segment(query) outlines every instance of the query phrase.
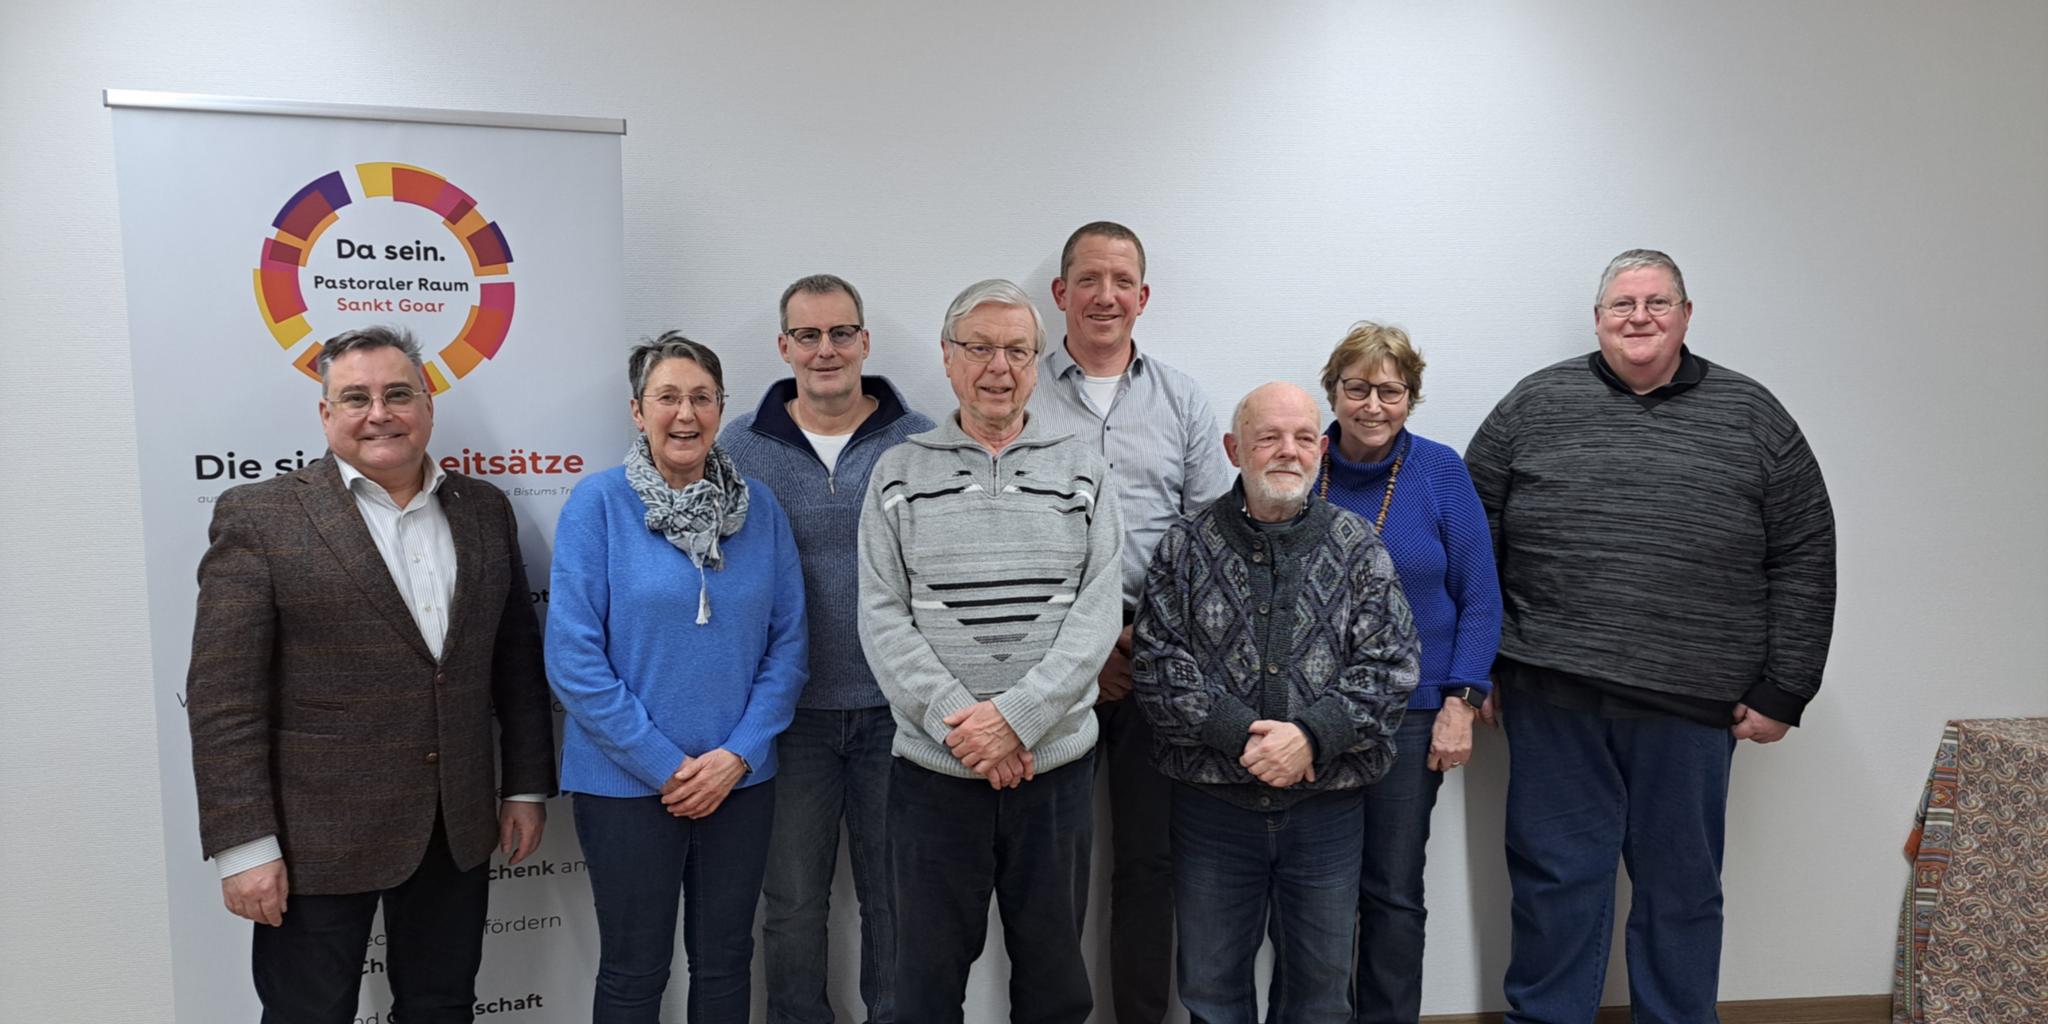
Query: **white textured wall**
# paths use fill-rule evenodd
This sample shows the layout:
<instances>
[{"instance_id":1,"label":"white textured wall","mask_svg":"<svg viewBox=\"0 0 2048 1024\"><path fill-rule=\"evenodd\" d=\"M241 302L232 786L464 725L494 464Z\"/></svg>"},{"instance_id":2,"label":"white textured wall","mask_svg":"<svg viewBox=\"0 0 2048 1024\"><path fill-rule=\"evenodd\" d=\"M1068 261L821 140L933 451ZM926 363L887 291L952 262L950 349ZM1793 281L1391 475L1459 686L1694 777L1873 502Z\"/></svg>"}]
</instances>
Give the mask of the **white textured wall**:
<instances>
[{"instance_id":1,"label":"white textured wall","mask_svg":"<svg viewBox=\"0 0 2048 1024\"><path fill-rule=\"evenodd\" d=\"M627 323L636 334L677 325L727 353L733 387L746 401L772 374L773 297L797 274L832 269L867 291L879 367L931 408L945 397L932 348L944 302L970 279L1012 275L1042 293L1066 230L1096 216L1125 220L1148 241L1154 297L1140 340L1206 382L1220 406L1266 378L1309 380L1348 321L1365 316L1406 324L1430 357L1429 399L1412 425L1457 446L1520 374L1592 345L1588 305L1604 259L1634 244L1669 249L1689 272L1695 350L1765 381L1801 420L1829 477L1840 526L1842 600L1828 682L1805 727L1780 747L1740 751L1731 808L1724 998L1884 992L1904 867L1898 852L1942 720L2048 711L2048 457L2048 59L2048 8L2038 3L1428 4L494 4L6 3L0 9L0 544L8 825L0 862L0 1018L116 1022L163 1020L170 997L162 856L157 804L139 533L132 392L108 121L97 90L112 87L626 117ZM1491 737L1471 774L1447 788L1436 821L1426 1011L1495 1008L1507 942L1499 834L1502 746ZM622 339L590 339L611 360Z\"/></svg>"}]
</instances>

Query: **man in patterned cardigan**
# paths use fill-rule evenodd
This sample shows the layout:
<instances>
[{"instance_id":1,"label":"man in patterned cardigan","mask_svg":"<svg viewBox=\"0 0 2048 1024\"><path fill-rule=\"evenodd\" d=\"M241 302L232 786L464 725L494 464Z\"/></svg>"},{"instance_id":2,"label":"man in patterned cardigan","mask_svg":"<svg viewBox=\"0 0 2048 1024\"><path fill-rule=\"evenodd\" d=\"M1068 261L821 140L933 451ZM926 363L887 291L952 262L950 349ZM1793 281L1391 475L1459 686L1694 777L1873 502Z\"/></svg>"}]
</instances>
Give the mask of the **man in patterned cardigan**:
<instances>
[{"instance_id":1,"label":"man in patterned cardigan","mask_svg":"<svg viewBox=\"0 0 2048 1024\"><path fill-rule=\"evenodd\" d=\"M1309 488L1326 443L1314 398L1295 386L1276 382L1256 389L1240 403L1222 443L1241 476L1231 492L1166 532L1151 561L1135 624L1134 692L1154 727L1153 760L1174 783L1172 830L1181 998L1197 1021L1256 1021L1253 961L1263 938L1269 903L1278 923L1277 974L1286 974L1289 1020L1343 1022L1350 1018L1348 985L1362 843L1360 793L1392 763L1392 740L1418 676L1418 639L1391 560L1367 520L1311 495Z\"/></svg>"}]
</instances>

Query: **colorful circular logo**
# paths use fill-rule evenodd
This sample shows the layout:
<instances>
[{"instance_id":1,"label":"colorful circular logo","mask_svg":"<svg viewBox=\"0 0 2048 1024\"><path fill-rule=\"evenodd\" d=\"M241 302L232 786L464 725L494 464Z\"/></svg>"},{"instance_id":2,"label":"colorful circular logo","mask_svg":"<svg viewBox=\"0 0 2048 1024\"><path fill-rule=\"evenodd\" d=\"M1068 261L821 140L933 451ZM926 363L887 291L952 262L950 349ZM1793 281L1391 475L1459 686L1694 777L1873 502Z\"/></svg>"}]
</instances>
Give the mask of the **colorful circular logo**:
<instances>
[{"instance_id":1,"label":"colorful circular logo","mask_svg":"<svg viewBox=\"0 0 2048 1024\"><path fill-rule=\"evenodd\" d=\"M430 391L440 394L499 352L507 337L514 312L515 284L508 279L513 259L502 229L479 212L472 197L431 170L395 163L362 163L354 167L361 194L352 195L342 171L329 172L306 185L286 202L275 218L253 275L257 307L269 332L299 370L315 378L320 341L299 348L306 337L326 338L352 327L384 322L411 329L426 351L425 370ZM430 230L435 218L454 244ZM338 222L345 227L320 242ZM354 203L357 197L389 203Z\"/></svg>"}]
</instances>

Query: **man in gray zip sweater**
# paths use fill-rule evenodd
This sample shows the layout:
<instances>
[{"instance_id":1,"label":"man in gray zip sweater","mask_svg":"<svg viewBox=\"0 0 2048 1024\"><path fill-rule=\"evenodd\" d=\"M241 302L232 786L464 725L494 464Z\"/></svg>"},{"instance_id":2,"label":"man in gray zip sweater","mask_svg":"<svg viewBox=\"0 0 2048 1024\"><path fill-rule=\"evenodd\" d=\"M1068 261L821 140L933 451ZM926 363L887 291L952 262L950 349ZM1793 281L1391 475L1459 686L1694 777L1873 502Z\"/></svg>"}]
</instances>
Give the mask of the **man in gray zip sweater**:
<instances>
[{"instance_id":1,"label":"man in gray zip sweater","mask_svg":"<svg viewBox=\"0 0 2048 1024\"><path fill-rule=\"evenodd\" d=\"M767 484L789 515L804 575L810 644L810 676L791 725L777 738L778 784L774 830L765 871L763 936L769 1024L831 1024L836 1019L827 994L827 921L842 818L850 841L850 859L861 922L860 990L870 1024L894 1024L895 930L886 828L886 796L895 728L892 714L857 641L857 526L871 470L884 452L934 423L908 406L887 378L860 374L871 345L861 296L851 283L823 273L797 280L782 293L777 348L794 375L771 386L756 410L732 419L719 441L743 474Z\"/></svg>"},{"instance_id":2,"label":"man in gray zip sweater","mask_svg":"<svg viewBox=\"0 0 2048 1024\"><path fill-rule=\"evenodd\" d=\"M968 287L948 309L939 347L960 408L938 426L885 453L871 476L860 527L860 637L897 722L887 813L897 898L897 1013L901 1020L935 1024L961 1020L967 977L985 942L990 894L998 899L1011 966L1012 1019L1082 1024L1094 1006L1080 943L1088 890L1097 673L1119 633L1121 521L1102 457L1068 435L1043 432L1025 413L1045 335L1037 311L1017 285L996 279Z\"/></svg>"}]
</instances>

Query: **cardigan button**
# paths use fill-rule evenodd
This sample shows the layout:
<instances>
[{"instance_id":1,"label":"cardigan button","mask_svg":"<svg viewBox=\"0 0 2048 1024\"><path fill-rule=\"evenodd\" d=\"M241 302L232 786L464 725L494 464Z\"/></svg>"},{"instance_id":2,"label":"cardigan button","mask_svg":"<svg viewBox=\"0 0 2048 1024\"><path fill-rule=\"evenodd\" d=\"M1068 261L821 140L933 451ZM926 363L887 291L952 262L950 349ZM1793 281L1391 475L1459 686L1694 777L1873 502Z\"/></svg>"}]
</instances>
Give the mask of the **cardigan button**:
<instances>
[{"instance_id":1,"label":"cardigan button","mask_svg":"<svg viewBox=\"0 0 2048 1024\"><path fill-rule=\"evenodd\" d=\"M1270 613L1270 606L1266 603L1260 603L1257 607L1257 613L1262 615Z\"/></svg>"},{"instance_id":2,"label":"cardigan button","mask_svg":"<svg viewBox=\"0 0 2048 1024\"><path fill-rule=\"evenodd\" d=\"M1270 663L1266 666L1268 675L1277 675L1280 670L1279 666L1275 663Z\"/></svg>"},{"instance_id":3,"label":"cardigan button","mask_svg":"<svg viewBox=\"0 0 2048 1024\"><path fill-rule=\"evenodd\" d=\"M439 756L437 752L431 752L425 755L424 761L428 764L436 764L439 760Z\"/></svg>"},{"instance_id":4,"label":"cardigan button","mask_svg":"<svg viewBox=\"0 0 2048 1024\"><path fill-rule=\"evenodd\" d=\"M437 686L446 685L446 675L444 671L438 671L434 674L433 683Z\"/></svg>"}]
</instances>

